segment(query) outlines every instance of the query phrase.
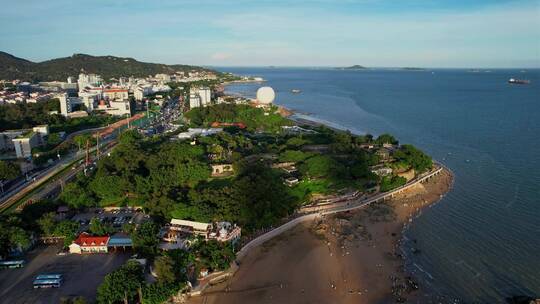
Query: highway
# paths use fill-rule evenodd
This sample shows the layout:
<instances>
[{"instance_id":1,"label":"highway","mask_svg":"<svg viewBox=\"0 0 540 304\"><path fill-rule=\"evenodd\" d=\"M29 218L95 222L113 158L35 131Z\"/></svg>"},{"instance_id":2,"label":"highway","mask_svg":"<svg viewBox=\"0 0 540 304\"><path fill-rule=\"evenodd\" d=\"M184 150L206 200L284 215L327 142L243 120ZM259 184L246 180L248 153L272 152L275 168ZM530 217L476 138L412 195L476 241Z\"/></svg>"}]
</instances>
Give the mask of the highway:
<instances>
[{"instance_id":1,"label":"highway","mask_svg":"<svg viewBox=\"0 0 540 304\"><path fill-rule=\"evenodd\" d=\"M39 173L28 181L21 184L14 189L12 189L3 196L0 200L0 210L3 212L10 208L14 204L36 189L42 186L50 180L53 177L60 173L68 167L75 165L75 169L70 170L62 176L56 178L52 180L55 185L47 185L45 187L28 199L29 200L46 197L48 195L39 195L34 198L35 195L40 193L44 193L48 194L47 190L54 189L59 185L54 182L64 182L70 179L78 172L84 168L84 164L77 164L77 162L84 161L86 153L85 151L79 151L66 157L52 167L50 167ZM109 140L99 144L101 148L113 141ZM95 151L97 147L93 147L90 151L91 153ZM103 152L108 153L108 150Z\"/></svg>"},{"instance_id":2,"label":"highway","mask_svg":"<svg viewBox=\"0 0 540 304\"><path fill-rule=\"evenodd\" d=\"M11 209L15 204L19 204L18 209L26 205L43 198L51 197L59 193L63 186L73 178L86 167L84 161L86 155L86 151L79 151L65 157L54 165L34 175L30 180L21 183L6 192L0 199L0 214ZM182 115L178 109L178 102L174 100L170 100L160 111L152 124L159 127L155 129L161 129L159 133L171 130L172 124ZM105 155L110 152L116 143L115 135L109 138L100 142L101 155ZM68 135L65 140L71 139L75 136L84 133L102 131L110 126L97 128L87 129L75 132ZM96 147L91 147L90 153L96 152ZM118 130L123 129L124 125L118 128ZM20 203L21 198L26 200ZM67 168L72 166L72 170ZM92 166L87 169L91 170ZM27 197L30 193L32 195Z\"/></svg>"}]
</instances>

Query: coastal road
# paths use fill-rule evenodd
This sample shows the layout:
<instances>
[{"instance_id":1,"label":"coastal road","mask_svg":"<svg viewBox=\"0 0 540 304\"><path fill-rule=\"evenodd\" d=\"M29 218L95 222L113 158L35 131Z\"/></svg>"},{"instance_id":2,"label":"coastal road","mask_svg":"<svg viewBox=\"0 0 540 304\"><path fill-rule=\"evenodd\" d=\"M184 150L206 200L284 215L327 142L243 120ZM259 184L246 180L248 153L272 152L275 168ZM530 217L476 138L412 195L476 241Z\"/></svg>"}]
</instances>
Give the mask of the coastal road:
<instances>
[{"instance_id":1,"label":"coastal road","mask_svg":"<svg viewBox=\"0 0 540 304\"><path fill-rule=\"evenodd\" d=\"M39 173L29 181L22 183L15 188L7 192L4 196L0 198L0 213L4 212L17 203L27 195L36 189L45 185L52 178L70 166L73 166L76 162L84 159L85 155L85 151L79 151L68 156L53 166ZM65 175L53 181L55 185L46 185L45 188L40 190L35 198L39 199L47 196L51 191L55 190L58 186L62 187L65 182L72 178L75 174L85 168L78 165L73 172L69 172ZM68 135L64 141L69 140L78 135L90 132L95 132L108 129L112 126L109 126L87 129L74 132ZM101 147L105 146L116 139L112 137L99 143ZM116 124L124 122L126 123L116 126L116 130L120 130L127 124L128 118L117 122ZM97 148L93 147L89 150L92 154ZM109 150L103 152L103 154L107 153Z\"/></svg>"},{"instance_id":2,"label":"coastal road","mask_svg":"<svg viewBox=\"0 0 540 304\"><path fill-rule=\"evenodd\" d=\"M49 181L44 187L27 199L30 201L38 201L45 198L58 194L63 187L76 176L79 172L83 171L87 166L83 163L79 164L75 164L72 169L71 169ZM103 151L103 155L105 155L111 151L115 144L109 146L106 150Z\"/></svg>"},{"instance_id":3,"label":"coastal road","mask_svg":"<svg viewBox=\"0 0 540 304\"><path fill-rule=\"evenodd\" d=\"M75 154L66 158L55 165L39 173L29 181L23 183L14 189L10 190L0 201L0 210L4 210L8 208L13 204L26 195L26 194L40 186L50 178L67 167L73 162L79 158L83 157L85 153L75 153Z\"/></svg>"},{"instance_id":4,"label":"coastal road","mask_svg":"<svg viewBox=\"0 0 540 304\"><path fill-rule=\"evenodd\" d=\"M3 197L0 204L0 210L5 211L18 202L31 192L40 187L44 187L40 191L33 196L28 198L28 200L39 199L47 196L52 191L63 184L70 179L77 173L84 169L84 165L76 165L75 170L70 170L65 174L56 179L52 180L50 179L54 177L70 166L72 166L85 158L85 151L79 151L62 160L62 161L40 173L30 181L21 185L15 189L12 190ZM112 142L112 138L111 140L105 141L100 145L104 146ZM110 147L102 153L108 153L112 147ZM95 146L90 151L91 153L95 151Z\"/></svg>"}]
</instances>

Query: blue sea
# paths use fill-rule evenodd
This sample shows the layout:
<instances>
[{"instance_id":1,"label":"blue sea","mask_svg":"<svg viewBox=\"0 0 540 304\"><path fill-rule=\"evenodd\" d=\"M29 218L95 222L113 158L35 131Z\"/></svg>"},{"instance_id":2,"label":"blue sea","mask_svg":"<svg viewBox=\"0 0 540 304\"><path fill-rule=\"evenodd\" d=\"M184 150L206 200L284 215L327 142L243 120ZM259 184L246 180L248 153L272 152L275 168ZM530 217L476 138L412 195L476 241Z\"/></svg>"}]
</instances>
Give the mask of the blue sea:
<instances>
[{"instance_id":1,"label":"blue sea","mask_svg":"<svg viewBox=\"0 0 540 304\"><path fill-rule=\"evenodd\" d=\"M392 133L403 143L412 143L448 166L455 174L454 188L439 203L428 209L410 225L404 236L416 241L421 254L408 255L407 266L427 290L468 303L504 303L504 297L515 295L532 295L540 297L540 70L521 70L499 69L474 71L455 69L437 69L421 71L376 69L354 71L318 68L220 68L220 70L242 75L260 76L268 81L264 84L274 88L277 95L275 102L310 118L357 133ZM231 84L226 91L254 97L260 84ZM510 77L532 80L530 85L511 85L506 82ZM302 90L300 94L291 93L292 88Z\"/></svg>"}]
</instances>

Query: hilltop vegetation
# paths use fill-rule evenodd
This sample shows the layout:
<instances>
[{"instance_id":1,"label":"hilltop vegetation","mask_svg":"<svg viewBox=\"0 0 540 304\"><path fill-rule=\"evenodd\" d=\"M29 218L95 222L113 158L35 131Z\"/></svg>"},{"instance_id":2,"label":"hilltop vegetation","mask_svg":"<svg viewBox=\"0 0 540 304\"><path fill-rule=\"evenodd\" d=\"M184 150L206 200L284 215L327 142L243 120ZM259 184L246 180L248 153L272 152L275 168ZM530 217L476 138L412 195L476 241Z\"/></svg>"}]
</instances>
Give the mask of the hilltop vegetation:
<instances>
[{"instance_id":1,"label":"hilltop vegetation","mask_svg":"<svg viewBox=\"0 0 540 304\"><path fill-rule=\"evenodd\" d=\"M119 143L110 156L100 160L94 173L89 176L80 175L76 181L66 185L59 201L75 208L114 205L133 205L142 206L153 216L161 219L180 218L201 221L224 220L237 223L249 231L273 225L317 194L331 194L345 189L364 190L380 184L383 191L388 191L403 184L405 179L392 175L383 179L372 173L370 167L382 163L375 151L366 151L361 145L367 142L398 142L387 133L374 140L371 136L358 136L321 127L310 134L290 134L286 132L257 132L228 128L217 135L198 138L195 145L182 141L171 141L164 137L144 138L132 131L122 134ZM395 150L395 162L405 169L414 168L419 173L431 166L431 159L410 145ZM292 175L270 166L279 162L294 162L298 171L292 174L299 179L298 185L286 186L283 181ZM224 178L212 178L211 164L233 164L234 175ZM216 110L224 107L211 107Z\"/></svg>"},{"instance_id":2,"label":"hilltop vegetation","mask_svg":"<svg viewBox=\"0 0 540 304\"><path fill-rule=\"evenodd\" d=\"M144 77L161 73L171 74L177 72L184 72L193 70L200 71L211 71L200 67L185 65L171 65L141 62L131 58L108 56L94 56L83 54L75 54L69 57L59 58L36 63L20 58L14 56L4 52L0 52L0 79L11 80L18 79L35 82L40 81L65 80L68 76L72 76L76 77L81 71L99 74L106 80L113 78L134 76L132 77Z\"/></svg>"},{"instance_id":3,"label":"hilltop vegetation","mask_svg":"<svg viewBox=\"0 0 540 304\"><path fill-rule=\"evenodd\" d=\"M277 113L277 108L273 106L269 111L265 113L265 110L245 105L220 104L210 107L195 108L185 114L185 117L189 119L193 127L208 127L214 122L236 123L240 122L246 125L247 129L250 131L258 131L263 130L269 132L276 132L280 130L282 126L289 125L292 123Z\"/></svg>"},{"instance_id":4,"label":"hilltop vegetation","mask_svg":"<svg viewBox=\"0 0 540 304\"><path fill-rule=\"evenodd\" d=\"M69 133L85 129L103 126L114 122L120 118L105 114L92 114L86 117L74 118L69 119L59 114L50 114L51 111L59 111L59 100L55 98L45 102L31 103L7 104L0 106L0 132L6 130L32 128L37 125L41 125L45 124L49 125L50 131L52 133L63 131Z\"/></svg>"}]
</instances>

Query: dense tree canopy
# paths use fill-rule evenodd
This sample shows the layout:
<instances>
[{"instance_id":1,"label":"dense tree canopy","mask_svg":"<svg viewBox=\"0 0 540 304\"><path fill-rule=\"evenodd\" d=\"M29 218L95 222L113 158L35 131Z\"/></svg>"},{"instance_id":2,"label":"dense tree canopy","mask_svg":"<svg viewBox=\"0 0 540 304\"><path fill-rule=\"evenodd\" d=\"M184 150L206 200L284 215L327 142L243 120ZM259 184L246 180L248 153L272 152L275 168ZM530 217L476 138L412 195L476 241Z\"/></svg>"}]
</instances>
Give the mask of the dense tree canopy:
<instances>
[{"instance_id":1,"label":"dense tree canopy","mask_svg":"<svg viewBox=\"0 0 540 304\"><path fill-rule=\"evenodd\" d=\"M399 142L391 135L386 133L384 134L379 135L375 141L376 143L381 145L384 144L388 144L397 145Z\"/></svg>"},{"instance_id":2,"label":"dense tree canopy","mask_svg":"<svg viewBox=\"0 0 540 304\"><path fill-rule=\"evenodd\" d=\"M46 236L63 237L64 239L64 246L66 247L70 245L75 239L78 234L79 227L79 223L74 221L68 220L64 220L56 221L54 212L45 213L44 215L36 221L37 222L41 231L42 235Z\"/></svg>"},{"instance_id":3,"label":"dense tree canopy","mask_svg":"<svg viewBox=\"0 0 540 304\"><path fill-rule=\"evenodd\" d=\"M104 223L97 218L93 217L95 218L92 218L89 224L89 229L90 233L96 236L102 236L111 234L115 231L111 224L105 223Z\"/></svg>"},{"instance_id":4,"label":"dense tree canopy","mask_svg":"<svg viewBox=\"0 0 540 304\"><path fill-rule=\"evenodd\" d=\"M394 189L406 184L407 180L403 177L393 175L391 176L386 176L381 179L380 190L382 192L386 192Z\"/></svg>"},{"instance_id":5,"label":"dense tree canopy","mask_svg":"<svg viewBox=\"0 0 540 304\"><path fill-rule=\"evenodd\" d=\"M0 181L5 180L9 180L13 179L17 177L21 174L20 169L18 166L11 162L7 161L0 160Z\"/></svg>"},{"instance_id":6,"label":"dense tree canopy","mask_svg":"<svg viewBox=\"0 0 540 304\"><path fill-rule=\"evenodd\" d=\"M168 256L159 256L154 262L154 270L157 276L159 282L167 284L169 283L173 283L176 279L174 268L175 266L174 260Z\"/></svg>"},{"instance_id":7,"label":"dense tree canopy","mask_svg":"<svg viewBox=\"0 0 540 304\"><path fill-rule=\"evenodd\" d=\"M420 150L411 145L406 144L401 146L398 150L394 152L393 156L398 162L402 162L413 168L417 173L422 173L430 169L433 165L431 157L427 155Z\"/></svg>"},{"instance_id":8,"label":"dense tree canopy","mask_svg":"<svg viewBox=\"0 0 540 304\"><path fill-rule=\"evenodd\" d=\"M97 127L109 124L119 119L109 115L92 115L85 117L68 119L61 115L55 114L50 114L51 111L59 111L59 99L50 99L49 101L36 103L7 104L0 106L0 131L15 129L31 128L37 125L47 124L50 128L50 132L54 133L62 131L69 133L87 128Z\"/></svg>"},{"instance_id":9,"label":"dense tree canopy","mask_svg":"<svg viewBox=\"0 0 540 304\"><path fill-rule=\"evenodd\" d=\"M264 109L256 108L246 105L220 104L210 107L202 107L193 109L186 114L186 116L190 121L193 126L209 126L214 122L240 122L246 125L248 130L252 131L257 130L264 130L272 132L280 131L281 126L290 125L290 122L282 117L282 116L276 113L277 108L273 108L266 116Z\"/></svg>"},{"instance_id":10,"label":"dense tree canopy","mask_svg":"<svg viewBox=\"0 0 540 304\"><path fill-rule=\"evenodd\" d=\"M223 270L228 268L230 263L233 261L235 256L230 242L225 243L216 241L216 240L205 241L199 240L191 249L196 257L196 264L199 269L206 268L212 271Z\"/></svg>"},{"instance_id":11,"label":"dense tree canopy","mask_svg":"<svg viewBox=\"0 0 540 304\"><path fill-rule=\"evenodd\" d=\"M24 250L28 248L31 244L30 239L30 234L22 228L22 224L19 218L12 216L0 216L0 259L6 258L11 251L18 249Z\"/></svg>"},{"instance_id":12,"label":"dense tree canopy","mask_svg":"<svg viewBox=\"0 0 540 304\"><path fill-rule=\"evenodd\" d=\"M116 270L106 275L102 284L98 287L97 294L97 302L102 304L121 303L134 303L137 298L138 300L139 292L143 285L144 279L141 265L135 261L128 261L128 262Z\"/></svg>"},{"instance_id":13,"label":"dense tree canopy","mask_svg":"<svg viewBox=\"0 0 540 304\"><path fill-rule=\"evenodd\" d=\"M151 257L155 256L157 252L159 240L157 236L159 231L159 227L155 223L151 221L146 221L139 226L132 234L131 237L133 241L133 245L135 250L140 253L144 256Z\"/></svg>"}]
</instances>

